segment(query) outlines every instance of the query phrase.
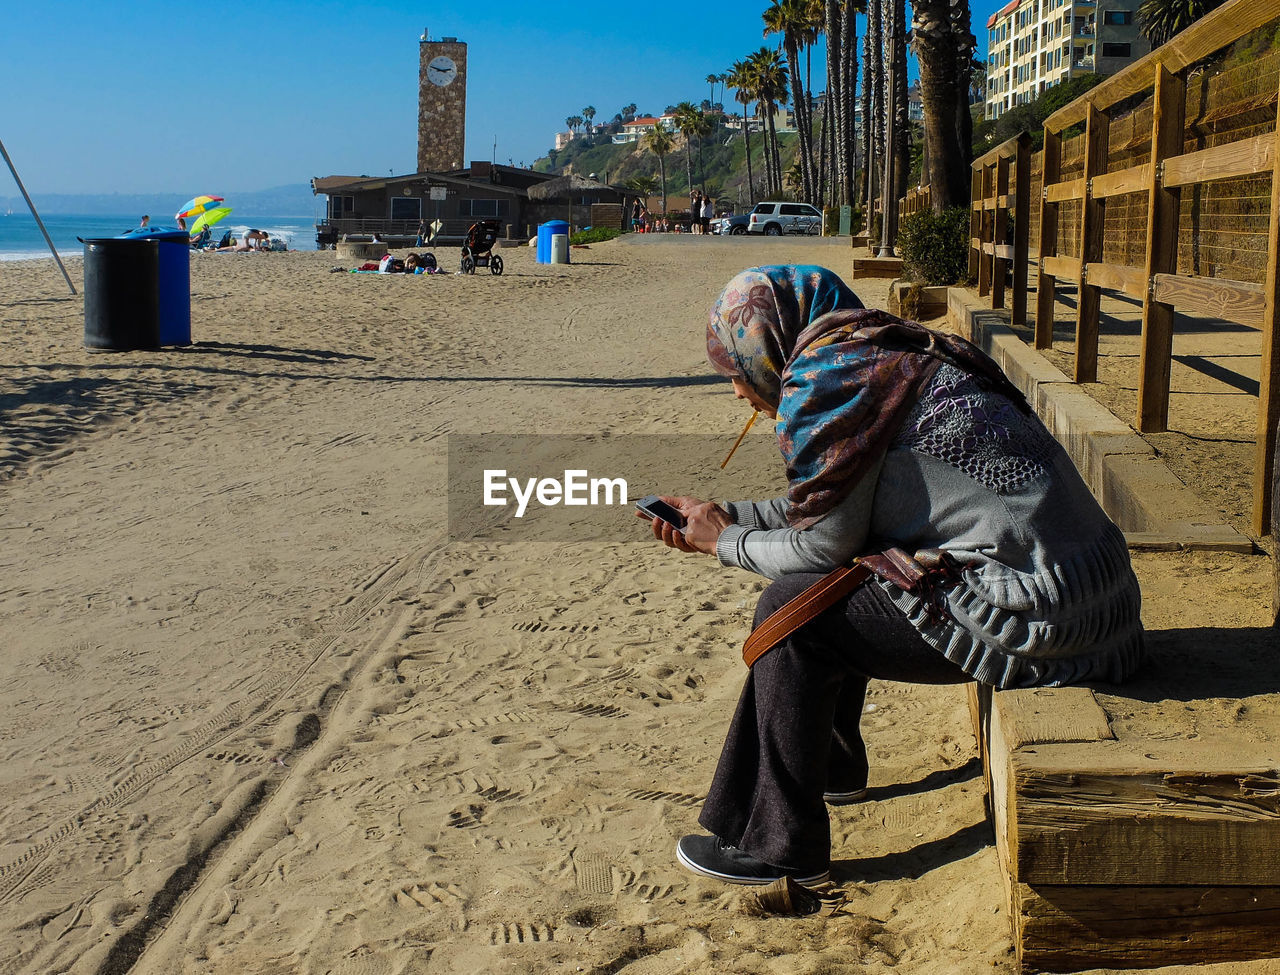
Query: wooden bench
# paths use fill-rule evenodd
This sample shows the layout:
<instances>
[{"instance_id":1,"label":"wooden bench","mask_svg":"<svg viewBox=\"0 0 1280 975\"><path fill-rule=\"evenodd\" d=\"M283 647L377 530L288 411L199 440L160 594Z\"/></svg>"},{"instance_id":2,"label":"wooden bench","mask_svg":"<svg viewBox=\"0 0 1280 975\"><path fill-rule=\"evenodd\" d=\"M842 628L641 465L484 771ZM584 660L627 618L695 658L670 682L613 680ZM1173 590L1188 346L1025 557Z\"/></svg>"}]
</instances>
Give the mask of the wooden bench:
<instances>
[{"instance_id":1,"label":"wooden bench","mask_svg":"<svg viewBox=\"0 0 1280 975\"><path fill-rule=\"evenodd\" d=\"M1112 731L1113 722L1093 691L1085 688L1047 688L1003 691L972 685L970 705L987 779L988 793L1019 967L1026 971L1068 972L1104 966L1130 968L1264 958L1280 953L1280 746L1229 738L1211 740L1127 740Z\"/></svg>"}]
</instances>

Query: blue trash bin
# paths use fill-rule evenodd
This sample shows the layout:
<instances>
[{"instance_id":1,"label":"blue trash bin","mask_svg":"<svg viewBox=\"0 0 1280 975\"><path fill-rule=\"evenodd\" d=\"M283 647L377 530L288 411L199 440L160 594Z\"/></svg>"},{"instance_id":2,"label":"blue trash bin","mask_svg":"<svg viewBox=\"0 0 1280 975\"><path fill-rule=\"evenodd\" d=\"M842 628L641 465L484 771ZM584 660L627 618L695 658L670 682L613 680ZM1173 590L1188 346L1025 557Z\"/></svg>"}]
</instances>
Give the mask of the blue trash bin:
<instances>
[{"instance_id":1,"label":"blue trash bin","mask_svg":"<svg viewBox=\"0 0 1280 975\"><path fill-rule=\"evenodd\" d=\"M569 235L569 225L567 221L555 220L541 224L538 229L538 236L537 259L539 263L551 263L551 240L554 235L559 234Z\"/></svg>"},{"instance_id":2,"label":"blue trash bin","mask_svg":"<svg viewBox=\"0 0 1280 975\"><path fill-rule=\"evenodd\" d=\"M175 228L158 227L154 228L138 228L121 235L122 239L159 241L158 286L158 345L163 346L191 344L190 312L190 238L187 231Z\"/></svg>"}]
</instances>

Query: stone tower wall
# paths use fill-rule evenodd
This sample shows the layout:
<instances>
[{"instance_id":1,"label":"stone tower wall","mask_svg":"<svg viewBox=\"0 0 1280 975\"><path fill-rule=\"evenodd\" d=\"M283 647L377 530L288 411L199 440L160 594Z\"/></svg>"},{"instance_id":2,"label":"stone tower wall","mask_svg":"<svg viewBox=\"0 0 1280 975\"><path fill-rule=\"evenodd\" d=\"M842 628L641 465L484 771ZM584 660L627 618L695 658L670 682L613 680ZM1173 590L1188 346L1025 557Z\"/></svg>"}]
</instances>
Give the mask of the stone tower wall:
<instances>
[{"instance_id":1,"label":"stone tower wall","mask_svg":"<svg viewBox=\"0 0 1280 975\"><path fill-rule=\"evenodd\" d=\"M465 42L451 41L420 41L420 62L417 171L439 172L464 168L467 71L467 46ZM441 56L451 57L457 68L457 76L449 85L440 86L428 80L428 69L432 60Z\"/></svg>"}]
</instances>

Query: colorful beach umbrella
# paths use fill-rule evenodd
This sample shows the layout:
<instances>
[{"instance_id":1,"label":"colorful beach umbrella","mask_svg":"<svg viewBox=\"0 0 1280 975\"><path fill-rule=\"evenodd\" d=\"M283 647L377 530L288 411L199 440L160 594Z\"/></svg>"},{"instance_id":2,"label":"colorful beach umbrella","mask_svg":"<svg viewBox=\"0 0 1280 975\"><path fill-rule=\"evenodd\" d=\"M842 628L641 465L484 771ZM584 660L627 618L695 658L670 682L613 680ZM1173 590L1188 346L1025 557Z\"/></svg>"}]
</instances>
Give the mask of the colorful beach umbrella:
<instances>
[{"instance_id":1,"label":"colorful beach umbrella","mask_svg":"<svg viewBox=\"0 0 1280 975\"><path fill-rule=\"evenodd\" d=\"M178 212L176 216L186 218L198 215L214 208L215 204L223 202L224 198L215 196L202 195L196 197L189 201Z\"/></svg>"},{"instance_id":2,"label":"colorful beach umbrella","mask_svg":"<svg viewBox=\"0 0 1280 975\"><path fill-rule=\"evenodd\" d=\"M232 213L232 207L214 207L201 213L189 229L189 234L194 237L200 233L204 227L214 225Z\"/></svg>"}]
</instances>

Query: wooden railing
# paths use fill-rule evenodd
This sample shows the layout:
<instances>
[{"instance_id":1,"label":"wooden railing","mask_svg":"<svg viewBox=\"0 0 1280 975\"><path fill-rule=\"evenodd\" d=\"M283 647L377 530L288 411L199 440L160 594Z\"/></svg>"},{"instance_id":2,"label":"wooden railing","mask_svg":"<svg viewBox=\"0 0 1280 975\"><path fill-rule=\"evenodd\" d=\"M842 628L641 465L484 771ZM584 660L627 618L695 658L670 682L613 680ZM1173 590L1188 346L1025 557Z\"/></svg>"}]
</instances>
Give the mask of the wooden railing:
<instances>
[{"instance_id":1,"label":"wooden railing","mask_svg":"<svg viewBox=\"0 0 1280 975\"><path fill-rule=\"evenodd\" d=\"M1026 134L995 148L973 163L970 266L981 296L991 295L992 307L1003 307L1008 276L1012 272L1012 321L1024 325L1027 299L1028 230L1038 222L1037 300L1033 342L1041 350L1052 346L1056 284L1060 279L1077 283L1074 381L1096 382L1101 292L1116 291L1142 303L1142 328L1135 427L1143 433L1167 430L1174 310L1232 321L1261 330L1261 364L1254 461L1252 528L1260 536L1268 532L1273 464L1271 449L1280 419L1280 316L1280 179L1275 178L1276 159L1280 157L1280 117L1261 134L1187 152L1187 69L1280 16L1277 0L1231 0L1167 43L1046 119L1043 150L1033 157ZM1199 192L1217 181L1257 176L1270 178L1270 209L1262 283L1178 272L1182 202L1182 191ZM1145 198L1146 229L1140 264L1103 261L1105 219L1108 202L1131 193ZM1130 154L1122 168L1111 168L1110 113L1143 98L1150 99L1150 150L1137 165ZM1083 123L1082 165L1064 179L1064 132ZM1071 242L1060 231L1060 207L1076 200L1081 208ZM1041 174L1039 200L1031 197L1032 170ZM1128 146L1146 144L1146 131L1136 134ZM1268 93L1252 110L1278 99ZM1007 240L1012 211L1014 240Z\"/></svg>"},{"instance_id":2,"label":"wooden railing","mask_svg":"<svg viewBox=\"0 0 1280 975\"><path fill-rule=\"evenodd\" d=\"M900 218L912 213L931 208L931 192L928 185L915 187L908 191L906 195L899 200L899 214Z\"/></svg>"}]
</instances>

